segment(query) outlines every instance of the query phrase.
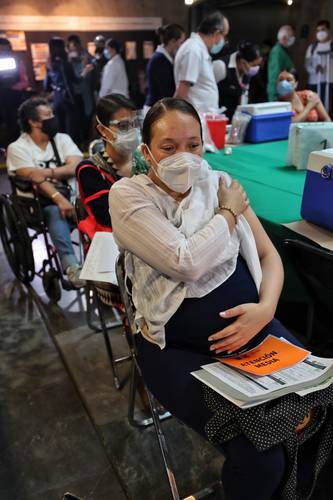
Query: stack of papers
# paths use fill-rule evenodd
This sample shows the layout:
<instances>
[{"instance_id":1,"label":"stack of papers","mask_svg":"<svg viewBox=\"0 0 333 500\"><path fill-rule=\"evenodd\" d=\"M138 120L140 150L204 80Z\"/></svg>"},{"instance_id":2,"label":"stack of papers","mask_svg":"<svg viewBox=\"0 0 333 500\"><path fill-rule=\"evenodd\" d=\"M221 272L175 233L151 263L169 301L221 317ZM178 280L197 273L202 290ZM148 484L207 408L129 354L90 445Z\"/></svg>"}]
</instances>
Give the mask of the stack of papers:
<instances>
[{"instance_id":1,"label":"stack of papers","mask_svg":"<svg viewBox=\"0 0 333 500\"><path fill-rule=\"evenodd\" d=\"M309 352L291 344L284 339L279 339L273 336L268 336L259 346L241 355L227 358L214 363L203 365L201 370L192 372L193 376L239 407L245 409L261 404L289 393L294 392L301 396L326 388L333 383L333 359L314 356Z\"/></svg>"},{"instance_id":2,"label":"stack of papers","mask_svg":"<svg viewBox=\"0 0 333 500\"><path fill-rule=\"evenodd\" d=\"M119 251L114 239L112 232L96 232L90 246L79 279L105 282L117 285L116 273L115 272L115 267Z\"/></svg>"}]
</instances>

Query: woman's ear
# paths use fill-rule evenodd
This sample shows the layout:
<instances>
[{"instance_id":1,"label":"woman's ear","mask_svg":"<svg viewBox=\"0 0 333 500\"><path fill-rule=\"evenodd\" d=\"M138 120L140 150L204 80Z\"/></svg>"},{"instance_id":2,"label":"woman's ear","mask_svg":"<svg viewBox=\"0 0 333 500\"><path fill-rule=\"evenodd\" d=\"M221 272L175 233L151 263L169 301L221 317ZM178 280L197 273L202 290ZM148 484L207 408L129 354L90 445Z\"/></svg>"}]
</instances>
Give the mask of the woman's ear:
<instances>
[{"instance_id":1,"label":"woman's ear","mask_svg":"<svg viewBox=\"0 0 333 500\"><path fill-rule=\"evenodd\" d=\"M103 137L104 137L103 125L102 125L98 123L96 124L96 128L99 134Z\"/></svg>"},{"instance_id":2,"label":"woman's ear","mask_svg":"<svg viewBox=\"0 0 333 500\"><path fill-rule=\"evenodd\" d=\"M145 162L148 166L151 166L151 158L149 153L148 146L146 144L142 143L140 147L141 147L141 152L143 155Z\"/></svg>"}]
</instances>

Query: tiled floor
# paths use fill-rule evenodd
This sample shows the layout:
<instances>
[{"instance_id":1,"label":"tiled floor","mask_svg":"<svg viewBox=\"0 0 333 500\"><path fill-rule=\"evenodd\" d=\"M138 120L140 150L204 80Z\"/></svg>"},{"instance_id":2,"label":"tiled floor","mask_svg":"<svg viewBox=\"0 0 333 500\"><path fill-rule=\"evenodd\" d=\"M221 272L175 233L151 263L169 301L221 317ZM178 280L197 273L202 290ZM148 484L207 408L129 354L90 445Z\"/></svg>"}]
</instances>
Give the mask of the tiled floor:
<instances>
[{"instance_id":1,"label":"tiled floor","mask_svg":"<svg viewBox=\"0 0 333 500\"><path fill-rule=\"evenodd\" d=\"M33 289L27 289L14 280L3 254L0 252L0 500L61 500L64 493L70 491L85 500L168 500L170 496L157 442L152 428L138 430L129 426L127 419L128 381L129 370L128 363L122 364L119 371L123 386L119 392L115 389L102 335L94 333L87 327L84 311L84 299L75 292L64 292L59 305L49 303L38 277L33 281ZM182 494L186 495L218 479L223 459L216 451L193 432L173 419L163 423L173 454L176 472ZM323 471L313 500L331 500L333 496L333 461ZM111 336L117 354L125 354L127 349L120 330L116 328ZM211 499L223 499L223 493L219 490Z\"/></svg>"}]
</instances>

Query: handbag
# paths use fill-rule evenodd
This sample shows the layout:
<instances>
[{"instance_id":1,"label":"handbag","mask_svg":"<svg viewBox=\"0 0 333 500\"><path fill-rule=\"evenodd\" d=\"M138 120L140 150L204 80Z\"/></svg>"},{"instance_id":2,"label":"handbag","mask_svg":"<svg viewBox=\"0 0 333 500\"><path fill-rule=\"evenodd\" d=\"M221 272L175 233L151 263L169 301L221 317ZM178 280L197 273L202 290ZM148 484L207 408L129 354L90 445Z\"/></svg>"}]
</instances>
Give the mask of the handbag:
<instances>
[{"instance_id":1,"label":"handbag","mask_svg":"<svg viewBox=\"0 0 333 500\"><path fill-rule=\"evenodd\" d=\"M287 160L287 165L295 166L299 170L306 170L310 153L316 151L324 150L328 148L333 148L333 123L329 122L305 122L303 123L295 123L290 126L289 133L288 151Z\"/></svg>"},{"instance_id":2,"label":"handbag","mask_svg":"<svg viewBox=\"0 0 333 500\"><path fill-rule=\"evenodd\" d=\"M67 182L63 181L59 181L55 183L54 184L54 188L61 193L59 194L63 195L69 202L71 198L71 192L72 192L71 188ZM63 166L64 164L61 160L56 144L54 138L51 138L50 141L54 154L56 161L56 165L59 166ZM51 199L40 194L39 196L40 202L43 207L53 204L53 202Z\"/></svg>"},{"instance_id":3,"label":"handbag","mask_svg":"<svg viewBox=\"0 0 333 500\"><path fill-rule=\"evenodd\" d=\"M301 215L306 220L333 231L333 206L332 202L333 198L333 149L329 150L313 152L310 154L303 193L301 209Z\"/></svg>"}]
</instances>

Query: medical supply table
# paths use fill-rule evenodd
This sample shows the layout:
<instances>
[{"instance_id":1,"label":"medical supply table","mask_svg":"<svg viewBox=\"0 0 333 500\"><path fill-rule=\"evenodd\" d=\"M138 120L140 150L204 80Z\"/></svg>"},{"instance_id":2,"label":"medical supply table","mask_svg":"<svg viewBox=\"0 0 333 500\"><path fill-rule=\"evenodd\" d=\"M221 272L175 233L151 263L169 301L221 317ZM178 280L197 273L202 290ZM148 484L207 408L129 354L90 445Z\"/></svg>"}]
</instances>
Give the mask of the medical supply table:
<instances>
[{"instance_id":1,"label":"medical supply table","mask_svg":"<svg viewBox=\"0 0 333 500\"><path fill-rule=\"evenodd\" d=\"M283 260L285 269L285 285L282 296L285 300L301 302L309 300L307 295L296 274L284 250L283 243L284 238L303 238L282 225L301 219L300 211L306 171L297 171L294 167L286 166L288 141L277 141L267 143L255 144L248 144L232 147L232 155L225 155L223 151L216 154L208 153L204 156L214 170L224 170L241 183L248 195L252 208L260 219L273 242L277 248Z\"/></svg>"}]
</instances>

